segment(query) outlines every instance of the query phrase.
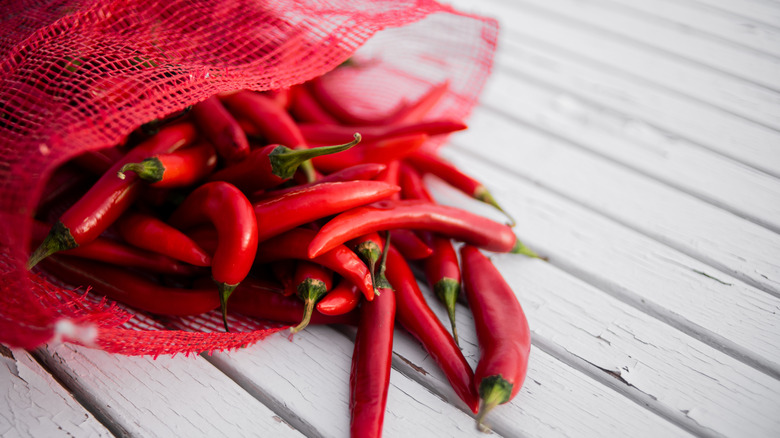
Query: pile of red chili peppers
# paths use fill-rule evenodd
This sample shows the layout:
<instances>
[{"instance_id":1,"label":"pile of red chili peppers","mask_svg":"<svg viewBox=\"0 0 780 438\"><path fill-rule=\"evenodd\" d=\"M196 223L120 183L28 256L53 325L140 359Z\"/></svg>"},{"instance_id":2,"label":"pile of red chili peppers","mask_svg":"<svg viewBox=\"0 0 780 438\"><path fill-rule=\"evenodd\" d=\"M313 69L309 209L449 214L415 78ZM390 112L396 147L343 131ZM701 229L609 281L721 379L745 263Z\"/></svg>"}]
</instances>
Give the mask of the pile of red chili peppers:
<instances>
[{"instance_id":1,"label":"pile of red chili peppers","mask_svg":"<svg viewBox=\"0 0 780 438\"><path fill-rule=\"evenodd\" d=\"M91 287L92 292L154 314L186 316L221 309L226 331L229 311L288 324L295 333L310 324L354 324L357 328L350 383L351 436L380 437L391 366L393 330L395 322L417 338L443 371L458 396L477 416L480 428L485 412L515 397L524 380L530 347L530 333L523 311L514 293L481 250L537 256L516 238L512 227L455 207L438 204L427 190L423 176L430 174L477 199L501 209L482 184L422 146L431 138L467 128L460 120L425 118L428 111L448 93L447 83L434 86L417 100L403 103L389 113L371 117L354 115L318 78L288 89L269 92L240 91L214 96L177 115L145 124L116 147L82 154L54 171L36 210L34 240L39 245L30 255L28 269L40 269L70 285ZM463 288L474 317L482 356L474 371L459 350L454 308ZM416 265L449 313L450 329L440 323L423 296L412 268Z\"/></svg>"}]
</instances>

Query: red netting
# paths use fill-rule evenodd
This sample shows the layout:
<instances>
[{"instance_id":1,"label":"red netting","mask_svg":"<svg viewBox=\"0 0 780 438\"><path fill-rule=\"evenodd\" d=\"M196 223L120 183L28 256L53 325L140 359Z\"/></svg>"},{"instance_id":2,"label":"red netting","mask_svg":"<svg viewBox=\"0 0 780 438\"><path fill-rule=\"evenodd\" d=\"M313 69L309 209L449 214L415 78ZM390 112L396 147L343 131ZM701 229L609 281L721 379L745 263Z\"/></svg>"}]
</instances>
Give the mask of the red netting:
<instances>
[{"instance_id":1,"label":"red netting","mask_svg":"<svg viewBox=\"0 0 780 438\"><path fill-rule=\"evenodd\" d=\"M465 117L473 105L490 70L498 26L494 20L463 14L430 0L385 1L355 0L263 1L71 0L5 2L0 20L0 274L0 342L32 349L55 336L125 354L175 354L234 348L257 341L281 328L261 321L234 319L240 333L219 333L218 313L196 318L173 320L159 319L101 301L25 270L24 264L29 254L30 220L46 179L55 167L80 152L114 145L141 124L185 108L214 94L237 89L267 90L298 84L329 71L352 55L368 66L346 81L338 80L348 69L329 78L352 103L356 112L392 108L401 97L414 98L433 84L450 80L450 93L434 110L431 116Z\"/></svg>"}]
</instances>

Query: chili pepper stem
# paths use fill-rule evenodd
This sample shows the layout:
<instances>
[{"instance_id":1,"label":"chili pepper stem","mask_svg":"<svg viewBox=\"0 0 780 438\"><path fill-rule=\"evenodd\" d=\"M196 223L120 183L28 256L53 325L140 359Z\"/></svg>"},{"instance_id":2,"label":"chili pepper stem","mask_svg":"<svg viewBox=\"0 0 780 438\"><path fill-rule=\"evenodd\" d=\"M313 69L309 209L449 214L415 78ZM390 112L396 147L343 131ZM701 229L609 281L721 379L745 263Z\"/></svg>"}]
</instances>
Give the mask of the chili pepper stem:
<instances>
[{"instance_id":1,"label":"chili pepper stem","mask_svg":"<svg viewBox=\"0 0 780 438\"><path fill-rule=\"evenodd\" d=\"M458 334L455 319L455 307L460 291L460 284L456 279L445 277L438 281L434 286L434 291L437 296L445 305L451 324L453 338L457 346L460 348Z\"/></svg>"},{"instance_id":2,"label":"chili pepper stem","mask_svg":"<svg viewBox=\"0 0 780 438\"><path fill-rule=\"evenodd\" d=\"M512 216L501 207L489 191L484 186L480 186L474 191L473 196L476 199L480 201L488 204L494 207L506 216L509 221L510 221L509 226L514 227L516 224L516 222Z\"/></svg>"},{"instance_id":3,"label":"chili pepper stem","mask_svg":"<svg viewBox=\"0 0 780 438\"><path fill-rule=\"evenodd\" d=\"M518 254L522 254L533 258L537 258L548 262L548 258L539 255L531 249L525 245L518 239L515 244L510 253Z\"/></svg>"},{"instance_id":4,"label":"chili pepper stem","mask_svg":"<svg viewBox=\"0 0 780 438\"><path fill-rule=\"evenodd\" d=\"M217 282L220 302L220 304L223 322L226 332L230 332L229 327L227 320L227 303L228 299L238 285L238 283L233 285L227 284L223 282Z\"/></svg>"},{"instance_id":5,"label":"chili pepper stem","mask_svg":"<svg viewBox=\"0 0 780 438\"><path fill-rule=\"evenodd\" d=\"M60 220L52 226L52 227L45 239L31 255L26 266L29 271L42 260L55 253L66 250L75 248L79 246L66 226Z\"/></svg>"},{"instance_id":6,"label":"chili pepper stem","mask_svg":"<svg viewBox=\"0 0 780 438\"><path fill-rule=\"evenodd\" d=\"M293 334L297 333L304 329L310 322L314 309L315 304L328 292L326 284L323 281L309 278L302 282L298 287L298 293L303 300L305 305L303 317L300 323L296 326L291 328L290 331Z\"/></svg>"},{"instance_id":7,"label":"chili pepper stem","mask_svg":"<svg viewBox=\"0 0 780 438\"><path fill-rule=\"evenodd\" d=\"M128 163L122 166L117 173L118 177L123 180L126 179L126 172L133 172L137 174L140 179L152 183L157 182L162 180L165 169L163 165L159 159L155 157L145 159L139 163Z\"/></svg>"},{"instance_id":8,"label":"chili pepper stem","mask_svg":"<svg viewBox=\"0 0 780 438\"><path fill-rule=\"evenodd\" d=\"M382 255L381 251L376 243L368 239L367 241L360 243L355 250L355 251L363 260L366 264L368 266L374 288L377 289L376 278L376 265Z\"/></svg>"},{"instance_id":9,"label":"chili pepper stem","mask_svg":"<svg viewBox=\"0 0 780 438\"><path fill-rule=\"evenodd\" d=\"M358 144L362 138L359 133L354 133L354 140L346 144L330 146L324 146L306 149L291 149L285 146L280 146L273 150L268 156L271 163L273 174L283 179L291 178L298 168L310 159L315 157L344 151Z\"/></svg>"},{"instance_id":10,"label":"chili pepper stem","mask_svg":"<svg viewBox=\"0 0 780 438\"><path fill-rule=\"evenodd\" d=\"M300 168L305 176L307 183L314 183L317 179L316 171L313 164L310 159L300 164Z\"/></svg>"},{"instance_id":11,"label":"chili pepper stem","mask_svg":"<svg viewBox=\"0 0 780 438\"><path fill-rule=\"evenodd\" d=\"M484 424L484 417L494 408L500 404L510 401L513 385L506 380L500 375L492 375L482 379L479 386L479 393L481 400L481 404L478 415L476 418L478 431L487 432L490 430L488 426Z\"/></svg>"}]
</instances>

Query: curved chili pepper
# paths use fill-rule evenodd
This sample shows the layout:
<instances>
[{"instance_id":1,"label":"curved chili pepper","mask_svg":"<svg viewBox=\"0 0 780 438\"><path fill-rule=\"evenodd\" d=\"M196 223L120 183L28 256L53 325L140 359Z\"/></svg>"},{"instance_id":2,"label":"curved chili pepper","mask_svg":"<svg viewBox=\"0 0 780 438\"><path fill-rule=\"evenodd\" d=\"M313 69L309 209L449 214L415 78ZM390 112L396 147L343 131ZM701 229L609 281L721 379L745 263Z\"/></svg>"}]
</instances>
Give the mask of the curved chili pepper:
<instances>
[{"instance_id":1,"label":"curved chili pepper","mask_svg":"<svg viewBox=\"0 0 780 438\"><path fill-rule=\"evenodd\" d=\"M33 253L28 261L27 268L31 268L41 260L56 252L73 248L93 240L118 218L140 195L142 186L138 177L132 176L123 181L116 177L116 173L124 163L142 159L154 154L171 152L193 141L196 135L195 128L190 124L179 124L163 128L158 134L130 151L123 159L116 163L91 187L89 191L64 213L52 228L48 236Z\"/></svg>"},{"instance_id":2,"label":"curved chili pepper","mask_svg":"<svg viewBox=\"0 0 780 438\"><path fill-rule=\"evenodd\" d=\"M457 254L449 238L433 234L429 238L433 250L431 256L424 261L424 269L426 278L430 287L441 302L445 305L451 324L452 333L455 343L459 345L458 334L455 319L455 307L460 291L461 274Z\"/></svg>"},{"instance_id":3,"label":"curved chili pepper","mask_svg":"<svg viewBox=\"0 0 780 438\"><path fill-rule=\"evenodd\" d=\"M250 149L249 143L246 135L238 122L222 104L217 96L212 96L193 106L192 112L199 129L216 149L217 154L227 162L234 162L242 160L248 156Z\"/></svg>"},{"instance_id":4,"label":"curved chili pepper","mask_svg":"<svg viewBox=\"0 0 780 438\"><path fill-rule=\"evenodd\" d=\"M417 199L430 202L434 202L434 198L430 193L427 188L420 173L412 166L404 162L402 162L399 167L399 181L398 183L401 188L401 199Z\"/></svg>"},{"instance_id":5,"label":"curved chili pepper","mask_svg":"<svg viewBox=\"0 0 780 438\"><path fill-rule=\"evenodd\" d=\"M344 151L360 142L360 134L354 134L354 139L351 143L333 146L326 146L315 148L294 150L278 144L269 145L251 152L247 158L240 162L225 168L211 175L207 180L211 181L223 181L231 183L249 194L259 190L277 186L291 178L302 163L316 156Z\"/></svg>"},{"instance_id":6,"label":"curved chili pepper","mask_svg":"<svg viewBox=\"0 0 780 438\"><path fill-rule=\"evenodd\" d=\"M460 249L465 293L474 318L480 350L480 357L475 373L475 386L482 401L481 411L477 419L479 429L484 429L483 420L486 414L496 406L508 402L517 395L525 379L530 352L531 338L528 323L522 308L514 292L490 260L475 247L465 245Z\"/></svg>"},{"instance_id":7,"label":"curved chili pepper","mask_svg":"<svg viewBox=\"0 0 780 438\"><path fill-rule=\"evenodd\" d=\"M466 129L466 125L460 121L449 119L438 119L429 121L391 125L360 126L359 131L366 142L371 142L404 136L423 134L430 136L450 133ZM337 143L352 135L356 129L352 126L312 123L300 123L298 126L306 141L312 144L328 144Z\"/></svg>"},{"instance_id":8,"label":"curved chili pepper","mask_svg":"<svg viewBox=\"0 0 780 438\"><path fill-rule=\"evenodd\" d=\"M290 113L300 122L331 123L339 123L339 121L326 111L313 96L305 83L292 88L291 97Z\"/></svg>"},{"instance_id":9,"label":"curved chili pepper","mask_svg":"<svg viewBox=\"0 0 780 438\"><path fill-rule=\"evenodd\" d=\"M203 179L213 171L217 163L217 157L214 147L207 143L203 143L166 154L159 154L139 162L133 162L124 164L117 173L118 177L122 179L126 178L126 172L133 172L142 180L157 188L175 188L189 186Z\"/></svg>"},{"instance_id":10,"label":"curved chili pepper","mask_svg":"<svg viewBox=\"0 0 780 438\"><path fill-rule=\"evenodd\" d=\"M296 333L304 329L309 323L314 311L314 307L322 297L331 290L333 281L333 273L328 269L318 264L307 261L298 261L293 278L293 284L295 284L298 297L304 301L304 312L303 317L297 326L290 328L291 333Z\"/></svg>"},{"instance_id":11,"label":"curved chili pepper","mask_svg":"<svg viewBox=\"0 0 780 438\"><path fill-rule=\"evenodd\" d=\"M245 278L252 266L257 249L257 222L251 205L246 197L239 189L229 183L218 181L202 185L191 193L170 217L170 224L181 229L207 222L214 224L218 235L218 243L212 259L212 277L217 284L225 329L229 331L227 324L227 301L236 286Z\"/></svg>"},{"instance_id":12,"label":"curved chili pepper","mask_svg":"<svg viewBox=\"0 0 780 438\"><path fill-rule=\"evenodd\" d=\"M327 175L322 176L315 181L310 183L306 183L280 189L273 189L268 191L264 191L253 196L254 203L265 199L316 185L321 183L332 182L341 182L359 180L371 180L386 168L386 164L376 163L366 163L358 165L351 166Z\"/></svg>"},{"instance_id":13,"label":"curved chili pepper","mask_svg":"<svg viewBox=\"0 0 780 438\"><path fill-rule=\"evenodd\" d=\"M336 286L330 291L317 303L316 308L321 314L334 316L341 315L351 311L356 308L360 300L361 293L359 288L349 281L342 278Z\"/></svg>"},{"instance_id":14,"label":"curved chili pepper","mask_svg":"<svg viewBox=\"0 0 780 438\"><path fill-rule=\"evenodd\" d=\"M361 306L360 315L351 364L350 381L350 437L377 437L381 436L391 370L394 322L396 311L396 298L392 288L383 288L380 295L371 302L366 302Z\"/></svg>"},{"instance_id":15,"label":"curved chili pepper","mask_svg":"<svg viewBox=\"0 0 780 438\"><path fill-rule=\"evenodd\" d=\"M440 367L457 395L474 413L478 411L479 400L474 385L474 374L462 353L447 330L428 306L413 274L407 263L399 252L391 246L388 251L386 275L388 280L395 290L397 305L396 313L397 319L406 330L421 342L423 346Z\"/></svg>"},{"instance_id":16,"label":"curved chili pepper","mask_svg":"<svg viewBox=\"0 0 780 438\"><path fill-rule=\"evenodd\" d=\"M150 215L138 212L130 212L122 216L117 222L117 228L122 239L134 246L167 256L197 266L210 266L212 261L211 256L189 237L179 230L157 218Z\"/></svg>"},{"instance_id":17,"label":"curved chili pepper","mask_svg":"<svg viewBox=\"0 0 780 438\"><path fill-rule=\"evenodd\" d=\"M289 259L308 260L327 267L358 286L368 301L373 300L374 294L371 276L366 266L357 255L344 245L338 245L316 257L308 257L308 248L317 231L303 228L295 228L265 241L259 244L255 261L256 265L278 260Z\"/></svg>"},{"instance_id":18,"label":"curved chili pepper","mask_svg":"<svg viewBox=\"0 0 780 438\"><path fill-rule=\"evenodd\" d=\"M188 289L165 287L119 267L93 261L55 256L43 261L42 266L45 270L60 279L75 286L89 286L93 292L138 309L156 314L178 316L199 315L219 307L219 300L213 293L213 289Z\"/></svg>"},{"instance_id":19,"label":"curved chili pepper","mask_svg":"<svg viewBox=\"0 0 780 438\"><path fill-rule=\"evenodd\" d=\"M518 240L510 227L459 208L435 204L417 200L404 200L400 201L380 201L370 205L352 209L338 215L323 226L310 244L309 253L311 257L315 257L333 247L356 237L375 231L399 228L419 229L437 232L463 242L469 243L490 251L520 253L538 257Z\"/></svg>"},{"instance_id":20,"label":"curved chili pepper","mask_svg":"<svg viewBox=\"0 0 780 438\"><path fill-rule=\"evenodd\" d=\"M287 192L281 195L267 198L253 204L258 226L258 240L262 241L303 224L339 213L358 206L368 204L386 198L399 191L399 187L379 181L350 181L322 183Z\"/></svg>"},{"instance_id":21,"label":"curved chili pepper","mask_svg":"<svg viewBox=\"0 0 780 438\"><path fill-rule=\"evenodd\" d=\"M464 173L454 165L439 156L432 153L418 150L411 154L405 159L422 172L433 174L455 188L472 197L494 207L503 213L510 221L511 226L515 226L515 220L502 208L483 184L472 177Z\"/></svg>"}]
</instances>

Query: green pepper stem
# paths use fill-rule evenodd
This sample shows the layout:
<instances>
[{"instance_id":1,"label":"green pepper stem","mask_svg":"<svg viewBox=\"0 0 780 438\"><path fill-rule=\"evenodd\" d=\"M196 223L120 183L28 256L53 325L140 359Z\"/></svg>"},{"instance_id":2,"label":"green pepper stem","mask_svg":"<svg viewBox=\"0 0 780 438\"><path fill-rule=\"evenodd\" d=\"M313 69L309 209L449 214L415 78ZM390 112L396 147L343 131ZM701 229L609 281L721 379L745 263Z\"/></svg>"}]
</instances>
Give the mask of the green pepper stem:
<instances>
[{"instance_id":1,"label":"green pepper stem","mask_svg":"<svg viewBox=\"0 0 780 438\"><path fill-rule=\"evenodd\" d=\"M298 294L303 299L305 304L303 317L300 323L296 326L290 329L291 333L295 334L304 329L310 322L314 310L314 306L328 291L326 284L323 281L311 278L307 278L298 285Z\"/></svg>"},{"instance_id":2,"label":"green pepper stem","mask_svg":"<svg viewBox=\"0 0 780 438\"><path fill-rule=\"evenodd\" d=\"M516 224L516 222L512 216L501 207L489 191L484 186L480 186L474 191L473 196L476 199L480 201L488 204L494 207L506 216L509 221L510 221L509 226L513 228Z\"/></svg>"},{"instance_id":3,"label":"green pepper stem","mask_svg":"<svg viewBox=\"0 0 780 438\"><path fill-rule=\"evenodd\" d=\"M455 318L455 310L456 304L460 290L460 284L456 279L445 277L435 283L433 288L436 295L439 299L445 305L451 324L453 338L457 346L459 347L459 341Z\"/></svg>"},{"instance_id":4,"label":"green pepper stem","mask_svg":"<svg viewBox=\"0 0 780 438\"><path fill-rule=\"evenodd\" d=\"M478 415L476 418L478 431L487 432L491 429L484 423L485 416L498 405L510 401L513 384L506 380L500 375L492 375L481 379L478 390L481 400L481 404Z\"/></svg>"},{"instance_id":5,"label":"green pepper stem","mask_svg":"<svg viewBox=\"0 0 780 438\"><path fill-rule=\"evenodd\" d=\"M354 133L354 141L341 145L325 146L303 149L291 149L285 146L276 147L269 155L273 174L283 179L288 179L292 177L297 169L309 159L323 155L331 154L344 151L358 144L362 138L359 133Z\"/></svg>"},{"instance_id":6,"label":"green pepper stem","mask_svg":"<svg viewBox=\"0 0 780 438\"><path fill-rule=\"evenodd\" d=\"M227 320L227 302L230 296L238 285L238 283L233 285L227 284L223 282L217 282L222 316L224 326L226 332L230 332L229 327Z\"/></svg>"},{"instance_id":7,"label":"green pepper stem","mask_svg":"<svg viewBox=\"0 0 780 438\"><path fill-rule=\"evenodd\" d=\"M548 261L548 258L539 255L531 249L529 248L518 239L516 241L514 246L510 252L516 254L521 254L525 255L529 257L536 258L546 261Z\"/></svg>"},{"instance_id":8,"label":"green pepper stem","mask_svg":"<svg viewBox=\"0 0 780 438\"><path fill-rule=\"evenodd\" d=\"M30 270L42 260L57 252L75 248L79 246L66 226L60 220L52 226L49 233L44 240L31 255L27 262L26 268Z\"/></svg>"},{"instance_id":9,"label":"green pepper stem","mask_svg":"<svg viewBox=\"0 0 780 438\"><path fill-rule=\"evenodd\" d=\"M147 182L152 183L162 181L165 169L161 161L157 157L152 157L143 160L139 163L128 163L122 166L117 173L118 177L123 180L126 178L126 172L133 172L137 174L139 178Z\"/></svg>"}]
</instances>

